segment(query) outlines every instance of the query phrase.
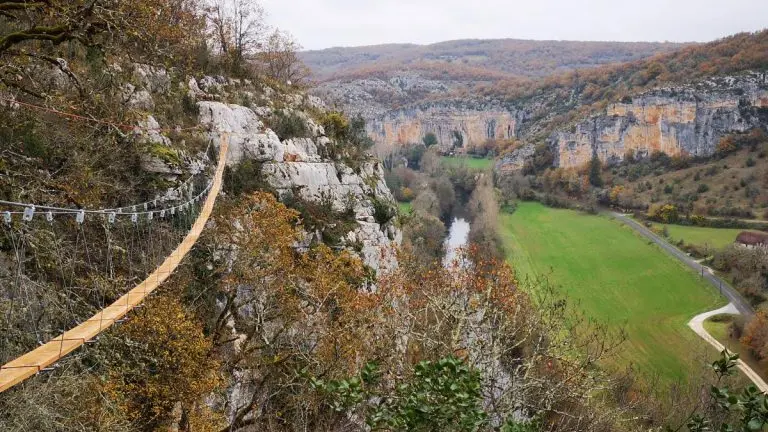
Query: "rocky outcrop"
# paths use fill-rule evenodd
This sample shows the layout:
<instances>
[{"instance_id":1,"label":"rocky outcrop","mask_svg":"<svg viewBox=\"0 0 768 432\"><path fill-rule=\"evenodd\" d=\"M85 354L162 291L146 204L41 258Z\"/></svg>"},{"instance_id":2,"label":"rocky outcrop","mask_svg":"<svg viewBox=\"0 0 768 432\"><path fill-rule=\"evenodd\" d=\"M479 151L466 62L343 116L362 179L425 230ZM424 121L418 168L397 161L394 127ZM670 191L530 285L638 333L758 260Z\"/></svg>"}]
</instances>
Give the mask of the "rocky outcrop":
<instances>
[{"instance_id":1,"label":"rocky outcrop","mask_svg":"<svg viewBox=\"0 0 768 432\"><path fill-rule=\"evenodd\" d=\"M352 208L356 226L342 238L342 245L359 254L367 266L377 271L387 271L397 266L395 251L403 236L392 221L382 224L376 219L374 202L396 205L385 182L382 166L374 158L363 162L354 169L337 160L331 160L323 156L325 147L331 144L322 126L316 123L305 110L325 110L325 102L313 95L279 93L268 87L256 87L251 82L221 77L186 78L178 90L196 103L199 123L209 130L207 138L216 145L222 133L227 133L229 142L228 166L235 167L246 160L258 162L264 181L283 198L294 197L318 203L330 201L335 211L342 212ZM135 141L147 147L148 151L141 158L141 166L144 171L177 180L182 173L181 161L190 166L189 172L199 170L199 158L190 158L171 147L171 143L154 117L148 116L133 133ZM138 85L126 84L124 100L130 108L148 109L154 106L153 96L171 91L169 75L163 68L136 64L132 68L131 79ZM262 120L271 116L277 103L288 113L301 119L307 127L310 137L281 140ZM250 106L223 102L219 100L236 101L247 100ZM318 233L307 233L308 241L320 239ZM259 102L263 106L252 106Z\"/></svg>"},{"instance_id":2,"label":"rocky outcrop","mask_svg":"<svg viewBox=\"0 0 768 432\"><path fill-rule=\"evenodd\" d=\"M392 111L383 117L370 121L368 125L369 132L375 141L390 146L398 146L411 143L420 143L427 134L432 133L437 137L440 148L446 152L457 151L481 144L490 139L507 140L515 137L517 122L516 114L495 103L485 102L474 103L457 101L445 101Z\"/></svg>"},{"instance_id":3,"label":"rocky outcrop","mask_svg":"<svg viewBox=\"0 0 768 432\"><path fill-rule=\"evenodd\" d=\"M504 157L496 163L495 168L497 171L504 172L508 172L522 170L526 163L532 159L535 153L535 146L531 144L526 144L516 149Z\"/></svg>"},{"instance_id":4,"label":"rocky outcrop","mask_svg":"<svg viewBox=\"0 0 768 432\"><path fill-rule=\"evenodd\" d=\"M715 153L719 141L724 135L746 131L754 127L768 127L768 82L764 73L748 73L743 75L713 78L688 85L656 89L608 106L604 112L577 123L568 130L557 131L550 136L548 144L554 156L554 165L561 167L580 167L587 163L595 154L606 164L614 164L623 160L627 155L642 158L656 152L662 152L670 156L709 156ZM520 168L525 158L533 154L533 146L525 146L502 159L498 166L500 170L512 170Z\"/></svg>"},{"instance_id":5,"label":"rocky outcrop","mask_svg":"<svg viewBox=\"0 0 768 432\"><path fill-rule=\"evenodd\" d=\"M761 119L760 110L768 108L768 87L763 74L750 74L738 77L727 77L708 80L689 86L657 89L640 95L625 103L612 104L604 113L577 124L573 131L558 132L551 137L551 146L555 152L555 166L574 167L583 165L589 161L594 153L605 163L612 164L621 161L628 154L638 157L646 157L654 152L662 152L672 156L711 156L716 150L717 144L724 135L745 131L765 124L765 118Z\"/></svg>"},{"instance_id":6,"label":"rocky outcrop","mask_svg":"<svg viewBox=\"0 0 768 432\"><path fill-rule=\"evenodd\" d=\"M411 71L403 71L393 74L388 78L372 77L322 83L312 90L315 94L328 101L332 101L342 107L344 111L354 115L360 115L368 120L382 117L388 113L394 106L407 104L430 97L445 96L452 87L451 82L443 82L422 77L419 73Z\"/></svg>"},{"instance_id":7,"label":"rocky outcrop","mask_svg":"<svg viewBox=\"0 0 768 432\"><path fill-rule=\"evenodd\" d=\"M235 166L247 158L261 163L261 176L282 198L295 197L318 203L329 199L335 210L340 212L352 207L357 227L346 234L344 242L352 250L358 250L366 264L375 270L385 272L397 266L395 249L403 237L392 221L382 225L375 218L374 201L394 204L394 200L384 180L383 170L378 161L372 160L366 162L356 171L340 162L323 158L321 149L330 143L322 128L307 118L308 129L313 132L313 138L297 138L282 140L262 123L260 116L268 115L271 111L265 108L252 110L246 107L218 102L204 101L198 103L200 123L211 129L210 136L217 143L221 132L228 132L230 143L229 166Z\"/></svg>"}]
</instances>

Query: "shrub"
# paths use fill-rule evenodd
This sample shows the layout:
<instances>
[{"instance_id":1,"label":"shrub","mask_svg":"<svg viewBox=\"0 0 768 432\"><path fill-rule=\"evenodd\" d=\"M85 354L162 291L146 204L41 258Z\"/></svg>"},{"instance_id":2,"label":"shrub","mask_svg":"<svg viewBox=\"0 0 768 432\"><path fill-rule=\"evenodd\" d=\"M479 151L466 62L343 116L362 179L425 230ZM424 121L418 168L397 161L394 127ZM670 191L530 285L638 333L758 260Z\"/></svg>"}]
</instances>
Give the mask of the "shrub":
<instances>
[{"instance_id":1,"label":"shrub","mask_svg":"<svg viewBox=\"0 0 768 432\"><path fill-rule=\"evenodd\" d=\"M727 154L738 150L745 147L750 147L751 150L756 149L758 144L768 141L768 137L761 128L755 128L746 133L733 134L723 137L719 142L717 146L717 152L720 154Z\"/></svg>"},{"instance_id":2,"label":"shrub","mask_svg":"<svg viewBox=\"0 0 768 432\"><path fill-rule=\"evenodd\" d=\"M596 154L594 154L590 162L589 169L589 181L592 186L597 187L602 187L604 183L601 177L601 173L602 165L600 160Z\"/></svg>"},{"instance_id":3,"label":"shrub","mask_svg":"<svg viewBox=\"0 0 768 432\"><path fill-rule=\"evenodd\" d=\"M268 182L263 180L261 163L255 162L254 160L245 158L236 168L227 167L225 171L224 180L224 185L226 192L235 195L239 195L245 193L253 192L257 190L269 190Z\"/></svg>"},{"instance_id":4,"label":"shrub","mask_svg":"<svg viewBox=\"0 0 768 432\"><path fill-rule=\"evenodd\" d=\"M384 225L394 218L397 214L397 210L390 202L376 198L371 199L374 209L374 218L379 225Z\"/></svg>"},{"instance_id":5,"label":"shrub","mask_svg":"<svg viewBox=\"0 0 768 432\"><path fill-rule=\"evenodd\" d=\"M353 207L351 203L347 203L346 208L342 211L337 211L334 207L332 199L328 196L324 196L320 202L316 202L300 198L296 192L291 195L286 196L283 200L286 206L297 210L301 216L302 224L311 232L317 231L321 233L322 239L326 244L333 246L337 246L344 243L344 237L357 226Z\"/></svg>"},{"instance_id":6,"label":"shrub","mask_svg":"<svg viewBox=\"0 0 768 432\"><path fill-rule=\"evenodd\" d=\"M408 187L404 187L403 189L402 187L401 193L402 201L407 202L408 202L412 201L415 197L415 193L412 189Z\"/></svg>"},{"instance_id":7,"label":"shrub","mask_svg":"<svg viewBox=\"0 0 768 432\"><path fill-rule=\"evenodd\" d=\"M666 184L663 191L664 191L665 194L671 194L673 191L673 186L669 184Z\"/></svg>"},{"instance_id":8,"label":"shrub","mask_svg":"<svg viewBox=\"0 0 768 432\"><path fill-rule=\"evenodd\" d=\"M339 112L332 111L323 115L320 122L324 128L326 135L331 138L340 141L345 141L349 130L349 122L343 114Z\"/></svg>"},{"instance_id":9,"label":"shrub","mask_svg":"<svg viewBox=\"0 0 768 432\"><path fill-rule=\"evenodd\" d=\"M749 167L753 167L756 165L756 161L750 156L746 161L746 166Z\"/></svg>"},{"instance_id":10,"label":"shrub","mask_svg":"<svg viewBox=\"0 0 768 432\"><path fill-rule=\"evenodd\" d=\"M708 192L710 189L708 185L702 183L701 185L700 183L697 189L697 193L701 194L704 193Z\"/></svg>"},{"instance_id":11,"label":"shrub","mask_svg":"<svg viewBox=\"0 0 768 432\"><path fill-rule=\"evenodd\" d=\"M286 140L294 138L305 138L310 137L310 132L304 119L296 113L283 111L276 111L267 121L267 123L272 130L276 133L281 140Z\"/></svg>"},{"instance_id":12,"label":"shrub","mask_svg":"<svg viewBox=\"0 0 768 432\"><path fill-rule=\"evenodd\" d=\"M647 215L649 219L664 223L676 223L679 219L679 214L678 210L676 206L671 204L663 204L665 205L653 204L649 209Z\"/></svg>"},{"instance_id":13,"label":"shrub","mask_svg":"<svg viewBox=\"0 0 768 432\"><path fill-rule=\"evenodd\" d=\"M425 135L423 139L423 142L426 147L430 147L438 144L438 140L435 134L431 132Z\"/></svg>"},{"instance_id":14,"label":"shrub","mask_svg":"<svg viewBox=\"0 0 768 432\"><path fill-rule=\"evenodd\" d=\"M477 430L485 421L487 415L482 409L481 375L478 370L474 369L455 357L447 357L434 362L422 361L415 366L413 379L396 386L396 397L383 398L383 402L368 420L376 429L403 430Z\"/></svg>"},{"instance_id":15,"label":"shrub","mask_svg":"<svg viewBox=\"0 0 768 432\"><path fill-rule=\"evenodd\" d=\"M364 150L370 149L374 144L373 140L370 138L366 129L366 121L359 115L350 120L349 129L347 139L348 143L359 149Z\"/></svg>"}]
</instances>

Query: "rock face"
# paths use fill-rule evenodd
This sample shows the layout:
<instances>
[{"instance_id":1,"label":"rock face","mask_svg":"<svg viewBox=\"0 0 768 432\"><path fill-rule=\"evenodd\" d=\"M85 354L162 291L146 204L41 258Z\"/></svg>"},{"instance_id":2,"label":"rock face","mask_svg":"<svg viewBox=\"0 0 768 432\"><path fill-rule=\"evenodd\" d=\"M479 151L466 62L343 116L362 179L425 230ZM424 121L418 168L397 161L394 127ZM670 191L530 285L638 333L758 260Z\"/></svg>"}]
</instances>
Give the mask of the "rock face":
<instances>
[{"instance_id":1,"label":"rock face","mask_svg":"<svg viewBox=\"0 0 768 432\"><path fill-rule=\"evenodd\" d=\"M608 106L605 112L577 123L569 130L557 131L549 137L548 144L554 155L554 165L566 168L583 166L596 154L606 165L621 162L628 153L635 157L646 157L654 152L662 152L672 156L709 156L715 153L719 140L725 135L768 126L768 82L764 73L748 73L743 75L713 78L689 85L656 89L636 96L629 100ZM525 158L533 154L533 146L525 146L503 159L498 166L501 170L519 169Z\"/></svg>"},{"instance_id":2,"label":"rock face","mask_svg":"<svg viewBox=\"0 0 768 432\"><path fill-rule=\"evenodd\" d=\"M497 104L489 103L464 103L456 101L422 105L417 107L391 111L383 117L372 120L368 125L369 132L375 141L391 146L398 146L411 143L420 143L427 134L432 133L437 137L440 148L446 152L463 149L481 144L490 139L510 139L515 137L517 121L516 115Z\"/></svg>"},{"instance_id":3,"label":"rock face","mask_svg":"<svg viewBox=\"0 0 768 432\"><path fill-rule=\"evenodd\" d=\"M341 105L346 112L355 115L362 115L367 121L382 117L390 111L393 105L402 105L430 97L447 95L452 87L451 82L444 82L422 77L419 73L411 71L403 71L392 74L388 79L376 77L338 81L332 81L321 84L311 91L325 100L334 102Z\"/></svg>"},{"instance_id":4,"label":"rock face","mask_svg":"<svg viewBox=\"0 0 768 432\"><path fill-rule=\"evenodd\" d=\"M235 167L246 159L260 163L263 178L282 198L295 197L317 203L330 201L334 210L341 213L351 208L357 225L343 237L342 245L360 254L365 264L377 271L385 272L397 267L396 248L402 240L402 233L394 226L394 220L382 224L377 221L374 202L395 206L394 200L384 180L383 167L375 160L363 161L356 171L339 161L325 158L323 151L331 142L322 128L305 113L305 109L324 110L326 105L317 96L292 94L277 94L273 89L263 88L261 98L255 97L252 92L243 88L252 88L252 83L220 77L203 77L199 81L189 76L180 90L198 103L199 123L209 129L208 138L217 144L222 133L227 133L229 141L228 166ZM146 65L135 64L131 78L140 86L126 85L123 97L128 107L148 109L154 106L152 95L170 91L170 77L164 69ZM303 120L311 137L280 140L276 133L265 127L262 119L271 116L278 96L287 111ZM161 125L150 115L140 123L134 134L136 142L160 149L170 148L171 141L161 132ZM182 173L180 169L157 155L149 153L141 157L142 170L175 179ZM252 107L215 101L225 97L229 100L246 99L251 102L260 100L266 106ZM308 233L309 241L320 235L315 233Z\"/></svg>"},{"instance_id":5,"label":"rock face","mask_svg":"<svg viewBox=\"0 0 768 432\"><path fill-rule=\"evenodd\" d=\"M211 129L210 138L217 142L221 132L231 132L228 164L233 167L247 158L261 163L261 173L268 184L277 191L282 199L292 196L318 203L328 199L336 211L343 211L351 206L358 227L346 234L345 242L348 247L357 247L365 263L375 270L385 272L397 266L395 251L403 236L392 221L382 225L375 218L374 201L383 202L394 205L394 200L384 180L383 170L379 162L374 160L364 162L357 172L340 162L323 158L321 149L330 143L321 127L307 118L308 129L315 132L313 138L297 138L281 141L274 132L266 128L255 111L265 115L271 111L267 109L252 109L237 105L229 105L219 102L204 101L198 103L201 123Z\"/></svg>"},{"instance_id":6,"label":"rock face","mask_svg":"<svg viewBox=\"0 0 768 432\"><path fill-rule=\"evenodd\" d=\"M403 71L392 74L388 79L374 77L344 81L331 81L320 85L312 91L328 100L336 101L348 112L366 118L369 133L376 142L388 146L398 146L411 143L419 143L429 133L436 134L441 149L446 152L457 151L482 143L489 139L508 139L515 136L516 122L515 112L505 109L501 104L490 101L472 101L457 99L448 99L432 103L417 103L432 98L444 98L459 87L460 83L427 78L414 71ZM392 109L397 104L406 108Z\"/></svg>"}]
</instances>

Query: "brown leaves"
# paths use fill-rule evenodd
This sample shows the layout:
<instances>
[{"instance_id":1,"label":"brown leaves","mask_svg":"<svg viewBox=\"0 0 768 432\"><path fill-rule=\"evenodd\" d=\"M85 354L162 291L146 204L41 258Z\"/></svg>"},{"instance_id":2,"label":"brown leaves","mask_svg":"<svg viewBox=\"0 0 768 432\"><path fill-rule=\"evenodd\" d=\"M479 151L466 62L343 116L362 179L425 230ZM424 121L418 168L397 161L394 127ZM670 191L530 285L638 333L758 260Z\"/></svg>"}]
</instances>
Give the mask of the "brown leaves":
<instances>
[{"instance_id":1,"label":"brown leaves","mask_svg":"<svg viewBox=\"0 0 768 432\"><path fill-rule=\"evenodd\" d=\"M108 355L109 373L101 391L114 403L118 404L126 417L147 425L166 424L171 418L172 413L178 402L186 409L196 411L202 398L216 389L221 383L219 363L212 355L212 341L203 334L202 327L191 313L187 312L175 296L161 296L151 300L124 325L119 328L110 346L111 350Z\"/></svg>"},{"instance_id":2,"label":"brown leaves","mask_svg":"<svg viewBox=\"0 0 768 432\"><path fill-rule=\"evenodd\" d=\"M740 339L741 343L745 345L760 359L768 358L768 316L765 312L759 311L754 317L744 328L744 333Z\"/></svg>"}]
</instances>

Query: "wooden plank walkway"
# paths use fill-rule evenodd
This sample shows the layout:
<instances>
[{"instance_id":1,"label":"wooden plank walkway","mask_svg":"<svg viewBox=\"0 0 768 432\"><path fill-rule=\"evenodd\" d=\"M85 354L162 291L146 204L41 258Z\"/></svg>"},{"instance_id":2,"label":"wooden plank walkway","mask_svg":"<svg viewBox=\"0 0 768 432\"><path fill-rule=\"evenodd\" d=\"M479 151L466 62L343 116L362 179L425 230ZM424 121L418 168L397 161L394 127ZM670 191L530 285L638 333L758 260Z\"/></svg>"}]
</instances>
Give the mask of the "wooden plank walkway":
<instances>
[{"instance_id":1,"label":"wooden plank walkway","mask_svg":"<svg viewBox=\"0 0 768 432\"><path fill-rule=\"evenodd\" d=\"M162 264L141 283L112 304L83 323L30 352L0 367L0 393L35 375L94 338L107 329L142 302L165 281L169 278L192 248L199 238L213 210L214 205L222 186L224 169L226 165L228 146L228 134L222 134L220 144L219 159L212 186L200 213L191 229L184 239Z\"/></svg>"}]
</instances>

